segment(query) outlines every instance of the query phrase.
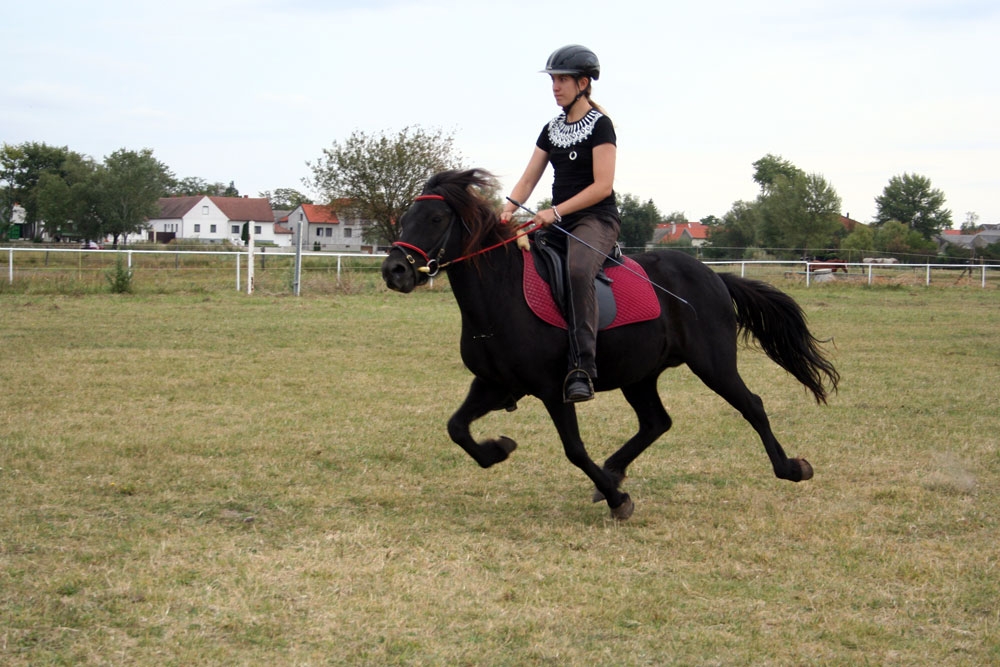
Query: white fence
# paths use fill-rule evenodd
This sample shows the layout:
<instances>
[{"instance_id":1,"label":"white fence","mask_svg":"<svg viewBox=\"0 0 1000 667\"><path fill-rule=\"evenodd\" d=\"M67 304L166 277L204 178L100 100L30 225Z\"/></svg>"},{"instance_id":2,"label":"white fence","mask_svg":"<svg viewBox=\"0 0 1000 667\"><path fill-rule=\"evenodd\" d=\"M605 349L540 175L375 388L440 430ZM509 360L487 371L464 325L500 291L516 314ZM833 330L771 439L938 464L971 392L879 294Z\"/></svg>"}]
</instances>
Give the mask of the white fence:
<instances>
[{"instance_id":1,"label":"white fence","mask_svg":"<svg viewBox=\"0 0 1000 667\"><path fill-rule=\"evenodd\" d=\"M111 263L123 257L130 270L136 269L137 277L154 264L157 271L186 271L186 264L198 263L200 269L211 258L216 258L209 270L215 272L230 272L231 283L236 290L245 290L250 276L248 250L145 250L126 248L111 250L94 250L78 248L24 245L0 248L0 253L6 254L8 282L12 286L19 275L27 280L46 271L77 271L81 276L85 271L106 270ZM838 263L836 271L829 269L831 262L732 260L714 260L704 262L715 269L771 281L786 279L802 281L808 286L814 283L835 281L867 284L899 282L910 284L961 284L967 286L1000 287L1000 264L878 263ZM385 254L302 252L303 262L321 266L324 273L334 274L338 285L346 272L378 272ZM258 248L253 253L254 268L258 271L274 260L288 267L295 257L294 251ZM85 258L95 256L101 260L94 266L86 265ZM158 259L143 262L148 256Z\"/></svg>"},{"instance_id":2,"label":"white fence","mask_svg":"<svg viewBox=\"0 0 1000 667\"><path fill-rule=\"evenodd\" d=\"M956 282L968 277L969 282L977 282L984 289L991 282L1000 280L1000 264L976 264L904 263L880 261L852 263L836 263L836 268L830 269L831 261L724 261L718 261L707 261L703 263L717 268L739 266L741 276L746 277L748 267L772 266L782 268L785 278L801 277L807 285L836 281L864 282L870 286L880 279L895 280L906 274L922 276L922 282L928 286L935 282Z\"/></svg>"},{"instance_id":3,"label":"white fence","mask_svg":"<svg viewBox=\"0 0 1000 667\"><path fill-rule=\"evenodd\" d=\"M83 257L94 256L111 261L123 258L128 270L135 271L138 258L151 257L174 259L174 270L184 271L182 257L186 260L198 260L215 259L213 271L224 271L226 265L231 264L232 278L235 289L251 291L254 272L250 267L251 258L255 270L265 268L268 261L283 260L287 263L295 262L295 251L270 249L259 247L252 251L244 250L147 250L124 247L120 249L94 249L59 247L10 246L0 249L7 257L8 283L12 285L19 272L28 275L39 272L38 262L15 261L26 255L43 255L45 268L54 270L70 268L77 266L83 271ZM346 262L369 265L368 270L377 271L386 254L309 252L304 251L300 254L304 261L321 262L325 265L334 266L337 283L343 278ZM59 258L50 262L51 254ZM66 261L67 255L77 258Z\"/></svg>"}]
</instances>

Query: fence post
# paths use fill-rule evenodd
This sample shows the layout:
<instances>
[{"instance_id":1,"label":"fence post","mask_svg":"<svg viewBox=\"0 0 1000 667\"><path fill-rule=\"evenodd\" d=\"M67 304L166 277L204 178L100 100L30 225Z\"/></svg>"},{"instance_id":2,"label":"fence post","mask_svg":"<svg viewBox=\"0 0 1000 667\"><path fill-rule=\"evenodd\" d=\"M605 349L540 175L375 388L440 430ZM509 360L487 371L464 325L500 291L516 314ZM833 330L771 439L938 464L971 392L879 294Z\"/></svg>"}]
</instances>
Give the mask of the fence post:
<instances>
[{"instance_id":1,"label":"fence post","mask_svg":"<svg viewBox=\"0 0 1000 667\"><path fill-rule=\"evenodd\" d=\"M14 251L13 248L9 248L8 251L9 278L9 283L12 285L14 281L13 256Z\"/></svg>"},{"instance_id":2,"label":"fence post","mask_svg":"<svg viewBox=\"0 0 1000 667\"><path fill-rule=\"evenodd\" d=\"M241 256L239 252L235 253L236 263L236 290L240 291L241 286L240 265L240 258Z\"/></svg>"},{"instance_id":3,"label":"fence post","mask_svg":"<svg viewBox=\"0 0 1000 667\"><path fill-rule=\"evenodd\" d=\"M928 262L926 266L926 279L925 286L930 286L931 282L931 266L929 262Z\"/></svg>"}]
</instances>

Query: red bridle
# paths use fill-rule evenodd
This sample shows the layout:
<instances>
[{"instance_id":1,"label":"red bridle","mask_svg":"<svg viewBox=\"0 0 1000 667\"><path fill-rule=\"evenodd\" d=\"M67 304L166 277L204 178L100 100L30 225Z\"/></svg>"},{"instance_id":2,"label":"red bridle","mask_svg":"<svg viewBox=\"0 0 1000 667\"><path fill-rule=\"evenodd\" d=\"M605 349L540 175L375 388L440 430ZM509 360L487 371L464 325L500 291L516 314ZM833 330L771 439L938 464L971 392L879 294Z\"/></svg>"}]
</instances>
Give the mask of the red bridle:
<instances>
[{"instance_id":1,"label":"red bridle","mask_svg":"<svg viewBox=\"0 0 1000 667\"><path fill-rule=\"evenodd\" d=\"M476 251L447 262L442 263L440 259L444 251L444 241L438 252L438 258L432 259L427 252L417 246L401 241L397 241L392 244L393 249L397 247L415 252L425 260L425 266L414 269L420 272L425 273L430 277L436 276L440 269L501 247L530 233L526 231L488 247ZM424 194L414 198L414 202L431 200L440 201L446 201L442 195L434 194ZM517 232L530 225L532 221L530 220L517 228ZM412 265L415 261L408 253L405 258ZM450 224L443 237L446 240L451 230Z\"/></svg>"}]
</instances>

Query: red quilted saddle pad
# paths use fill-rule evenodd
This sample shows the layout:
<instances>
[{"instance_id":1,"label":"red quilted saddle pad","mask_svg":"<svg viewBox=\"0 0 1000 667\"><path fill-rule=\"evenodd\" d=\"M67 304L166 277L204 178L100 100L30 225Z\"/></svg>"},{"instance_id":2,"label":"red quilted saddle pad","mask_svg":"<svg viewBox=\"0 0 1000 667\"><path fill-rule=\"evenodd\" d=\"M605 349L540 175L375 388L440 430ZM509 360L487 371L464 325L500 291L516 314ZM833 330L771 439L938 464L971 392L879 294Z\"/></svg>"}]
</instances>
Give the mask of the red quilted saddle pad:
<instances>
[{"instance_id":1,"label":"red quilted saddle pad","mask_svg":"<svg viewBox=\"0 0 1000 667\"><path fill-rule=\"evenodd\" d=\"M608 329L633 323L654 319L660 316L660 304L652 284L648 279L643 268L632 259L623 256L622 260L626 268L620 266L606 267L605 272L613 282L611 286L615 298L617 310L615 319L603 329ZM538 274L529 251L524 250L523 289L526 301L533 312L541 319L551 325L567 328L566 322L553 299L549 285L543 281Z\"/></svg>"}]
</instances>

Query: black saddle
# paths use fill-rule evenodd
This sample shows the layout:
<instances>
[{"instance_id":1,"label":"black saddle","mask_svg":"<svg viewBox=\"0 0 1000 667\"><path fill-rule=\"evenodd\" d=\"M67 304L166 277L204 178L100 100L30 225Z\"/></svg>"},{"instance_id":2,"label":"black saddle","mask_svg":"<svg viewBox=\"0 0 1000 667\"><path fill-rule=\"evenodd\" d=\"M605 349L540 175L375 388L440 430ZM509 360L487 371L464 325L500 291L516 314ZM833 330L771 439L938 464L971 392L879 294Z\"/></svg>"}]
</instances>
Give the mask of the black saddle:
<instances>
[{"instance_id":1,"label":"black saddle","mask_svg":"<svg viewBox=\"0 0 1000 667\"><path fill-rule=\"evenodd\" d=\"M565 319L569 322L567 303L570 292L566 259L566 242L568 238L564 233L541 230L532 234L534 241L531 247L531 255L539 277L549 285L554 301ZM595 288L599 318L598 329L604 329L613 322L617 314L617 307L611 286L614 281L605 273L604 268L621 265L621 248L616 244L611 254L605 261L595 279Z\"/></svg>"}]
</instances>

